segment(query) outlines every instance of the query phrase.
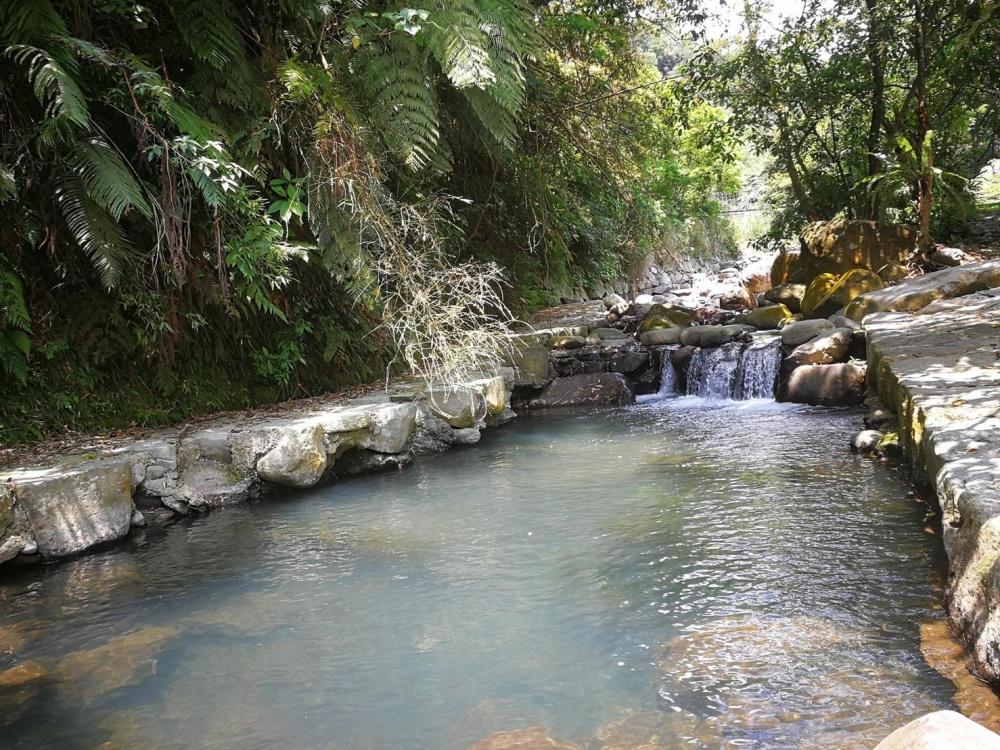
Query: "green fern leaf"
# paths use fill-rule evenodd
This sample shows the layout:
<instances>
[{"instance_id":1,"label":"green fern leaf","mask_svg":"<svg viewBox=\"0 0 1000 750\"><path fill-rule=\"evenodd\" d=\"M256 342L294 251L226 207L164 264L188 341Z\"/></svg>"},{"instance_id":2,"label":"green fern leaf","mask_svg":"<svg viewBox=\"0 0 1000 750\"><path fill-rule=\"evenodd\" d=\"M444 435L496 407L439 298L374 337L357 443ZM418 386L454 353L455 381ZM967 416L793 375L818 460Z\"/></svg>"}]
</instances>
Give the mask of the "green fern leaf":
<instances>
[{"instance_id":1,"label":"green fern leaf","mask_svg":"<svg viewBox=\"0 0 1000 750\"><path fill-rule=\"evenodd\" d=\"M142 189L129 168L114 150L105 142L98 138L90 138L77 143L67 161L72 169L82 181L90 198L106 210L116 222L120 219L127 208L132 207L148 220L153 220L152 210L144 197Z\"/></svg>"},{"instance_id":2,"label":"green fern leaf","mask_svg":"<svg viewBox=\"0 0 1000 750\"><path fill-rule=\"evenodd\" d=\"M4 54L11 57L16 64L26 67L28 71L28 77L37 99L44 106L46 118L63 118L82 127L88 127L90 120L89 110L84 94L74 79L47 51L28 45L12 45L5 50Z\"/></svg>"},{"instance_id":3,"label":"green fern leaf","mask_svg":"<svg viewBox=\"0 0 1000 750\"><path fill-rule=\"evenodd\" d=\"M82 181L74 173L65 173L56 185L55 197L70 235L89 257L106 288L111 289L116 286L129 256L130 246L118 224L108 212L90 198Z\"/></svg>"}]
</instances>

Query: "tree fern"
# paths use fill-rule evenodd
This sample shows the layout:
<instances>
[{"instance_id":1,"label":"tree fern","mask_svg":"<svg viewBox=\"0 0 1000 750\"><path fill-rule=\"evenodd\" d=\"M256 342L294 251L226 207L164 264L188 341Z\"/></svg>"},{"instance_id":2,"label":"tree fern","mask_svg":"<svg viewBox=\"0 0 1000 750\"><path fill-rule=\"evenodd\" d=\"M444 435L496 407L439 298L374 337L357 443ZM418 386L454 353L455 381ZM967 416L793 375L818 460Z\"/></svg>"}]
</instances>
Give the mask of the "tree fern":
<instances>
[{"instance_id":1,"label":"tree fern","mask_svg":"<svg viewBox=\"0 0 1000 750\"><path fill-rule=\"evenodd\" d=\"M364 91L374 104L374 121L384 129L385 139L390 149L405 165L414 170L422 169L431 162L438 147L439 133L438 103L428 79L426 55L413 39L403 34L394 34L383 40L374 40L365 46L355 62Z\"/></svg>"},{"instance_id":2,"label":"tree fern","mask_svg":"<svg viewBox=\"0 0 1000 750\"><path fill-rule=\"evenodd\" d=\"M89 109L84 94L75 80L53 56L45 50L28 45L12 45L3 52L12 58L17 64L27 68L28 78L37 99L43 105L46 117L54 119L64 118L81 127L87 127L90 122Z\"/></svg>"},{"instance_id":3,"label":"tree fern","mask_svg":"<svg viewBox=\"0 0 1000 750\"><path fill-rule=\"evenodd\" d=\"M82 180L73 172L62 174L55 188L55 198L71 238L86 253L99 274L102 283L108 290L116 286L128 258L130 246L120 226L110 214L90 197Z\"/></svg>"},{"instance_id":4,"label":"tree fern","mask_svg":"<svg viewBox=\"0 0 1000 750\"><path fill-rule=\"evenodd\" d=\"M148 220L152 220L152 211L130 169L107 143L95 136L76 143L67 161L71 168L83 183L89 197L108 212L115 221L119 220L127 209L132 207Z\"/></svg>"},{"instance_id":5,"label":"tree fern","mask_svg":"<svg viewBox=\"0 0 1000 750\"><path fill-rule=\"evenodd\" d=\"M235 66L245 64L245 59L241 32L235 21L236 14L232 5L226 0L182 0L172 4L172 9L177 22L177 29L181 38L194 56L218 70L226 70L228 66Z\"/></svg>"},{"instance_id":6,"label":"tree fern","mask_svg":"<svg viewBox=\"0 0 1000 750\"><path fill-rule=\"evenodd\" d=\"M46 0L0 0L0 40L9 45L45 46L54 39L68 36L68 31L63 20L50 3Z\"/></svg>"},{"instance_id":7,"label":"tree fern","mask_svg":"<svg viewBox=\"0 0 1000 750\"><path fill-rule=\"evenodd\" d=\"M491 66L490 41L480 22L480 16L474 0L453 0L443 9L432 13L426 30L428 46L444 73L456 88L474 87L485 88L496 82L496 74Z\"/></svg>"}]
</instances>

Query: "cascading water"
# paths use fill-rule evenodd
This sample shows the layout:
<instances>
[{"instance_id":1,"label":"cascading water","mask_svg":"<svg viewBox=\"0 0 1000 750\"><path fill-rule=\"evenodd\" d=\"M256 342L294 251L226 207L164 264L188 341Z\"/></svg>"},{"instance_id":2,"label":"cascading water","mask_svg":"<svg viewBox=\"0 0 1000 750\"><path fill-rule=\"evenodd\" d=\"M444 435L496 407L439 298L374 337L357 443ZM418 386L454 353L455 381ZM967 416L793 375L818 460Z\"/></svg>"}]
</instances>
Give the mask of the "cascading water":
<instances>
[{"instance_id":1,"label":"cascading water","mask_svg":"<svg viewBox=\"0 0 1000 750\"><path fill-rule=\"evenodd\" d=\"M782 357L780 339L753 341L742 354L736 388L733 397L738 400L759 399L769 399L774 397Z\"/></svg>"},{"instance_id":2,"label":"cascading water","mask_svg":"<svg viewBox=\"0 0 1000 750\"><path fill-rule=\"evenodd\" d=\"M663 349L661 353L661 378L659 391L656 397L666 397L677 393L677 374L674 366L672 362L672 354L678 347L671 346Z\"/></svg>"},{"instance_id":3,"label":"cascading water","mask_svg":"<svg viewBox=\"0 0 1000 750\"><path fill-rule=\"evenodd\" d=\"M781 344L779 339L765 339L746 344L739 342L728 343L721 346L696 350L691 358L687 374L687 394L706 398L742 400L766 398L773 398L781 361Z\"/></svg>"},{"instance_id":4,"label":"cascading water","mask_svg":"<svg viewBox=\"0 0 1000 750\"><path fill-rule=\"evenodd\" d=\"M706 398L723 399L733 399L744 343L734 342L717 347L697 349L691 357L687 377L687 394Z\"/></svg>"}]
</instances>

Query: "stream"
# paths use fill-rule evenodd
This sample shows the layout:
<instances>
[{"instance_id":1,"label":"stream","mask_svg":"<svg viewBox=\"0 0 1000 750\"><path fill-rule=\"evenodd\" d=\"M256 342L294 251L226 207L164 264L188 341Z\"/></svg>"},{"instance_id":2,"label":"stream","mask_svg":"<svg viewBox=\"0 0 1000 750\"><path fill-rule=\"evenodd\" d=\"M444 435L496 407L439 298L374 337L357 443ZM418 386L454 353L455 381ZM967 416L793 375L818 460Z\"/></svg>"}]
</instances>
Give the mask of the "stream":
<instances>
[{"instance_id":1,"label":"stream","mask_svg":"<svg viewBox=\"0 0 1000 750\"><path fill-rule=\"evenodd\" d=\"M902 468L851 455L845 446L860 420L857 411L680 396L595 412L525 416L486 434L479 445L420 460L404 471L357 478L148 530L131 542L60 564L5 574L0 593L0 748L193 748L322 748L326 750L462 750L498 731L535 727L581 748L871 748L893 728L930 710L953 707L954 686L923 661L919 625L942 619L936 582L943 562L939 537L928 533ZM24 689L3 688L2 671L16 665L36 671Z\"/></svg>"}]
</instances>

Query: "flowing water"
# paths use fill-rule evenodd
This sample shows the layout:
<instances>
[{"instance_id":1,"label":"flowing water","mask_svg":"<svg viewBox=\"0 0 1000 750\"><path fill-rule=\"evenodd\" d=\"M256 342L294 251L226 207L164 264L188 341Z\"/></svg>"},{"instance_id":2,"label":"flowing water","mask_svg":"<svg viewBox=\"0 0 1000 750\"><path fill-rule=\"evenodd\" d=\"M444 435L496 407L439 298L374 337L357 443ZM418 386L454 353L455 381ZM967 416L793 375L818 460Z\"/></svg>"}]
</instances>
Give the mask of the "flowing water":
<instances>
[{"instance_id":1,"label":"flowing water","mask_svg":"<svg viewBox=\"0 0 1000 750\"><path fill-rule=\"evenodd\" d=\"M782 358L780 338L757 339L750 343L734 342L711 348L697 349L692 355L687 376L687 394L712 399L733 399L737 400L768 399L773 397ZM667 379L674 377L674 373L670 373Z\"/></svg>"},{"instance_id":2,"label":"flowing water","mask_svg":"<svg viewBox=\"0 0 1000 750\"><path fill-rule=\"evenodd\" d=\"M940 542L924 530L921 507L910 496L901 469L852 456L845 448L858 414L753 401L721 403L681 397L599 412L528 417L487 433L479 445L422 460L403 472L365 477L186 520L123 545L58 565L6 575L0 584L0 748L91 748L304 748L332 750L462 750L497 731L536 726L580 748L870 748L891 729L929 710L953 706L954 686L927 666L920 653L920 625L940 618L931 574L940 564Z\"/></svg>"}]
</instances>

